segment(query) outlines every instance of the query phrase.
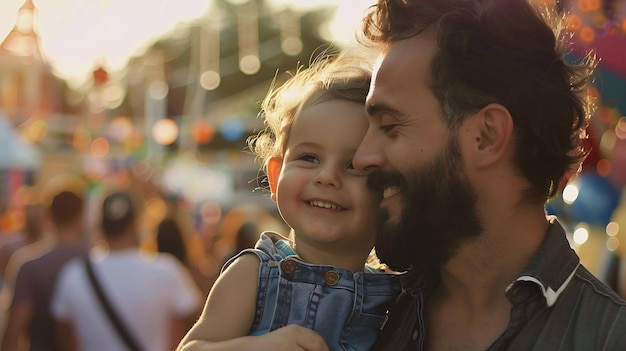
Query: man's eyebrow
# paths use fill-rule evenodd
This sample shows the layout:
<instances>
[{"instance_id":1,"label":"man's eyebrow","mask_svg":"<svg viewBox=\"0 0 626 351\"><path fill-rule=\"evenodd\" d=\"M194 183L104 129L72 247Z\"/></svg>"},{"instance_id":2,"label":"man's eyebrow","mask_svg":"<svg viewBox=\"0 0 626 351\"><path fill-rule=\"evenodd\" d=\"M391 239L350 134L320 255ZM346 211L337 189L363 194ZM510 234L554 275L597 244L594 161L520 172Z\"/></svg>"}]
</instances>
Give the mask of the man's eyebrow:
<instances>
[{"instance_id":1,"label":"man's eyebrow","mask_svg":"<svg viewBox=\"0 0 626 351\"><path fill-rule=\"evenodd\" d=\"M366 107L366 111L369 116L372 116L378 113L383 112L390 112L396 114L398 113L398 111L390 106L386 104L368 104Z\"/></svg>"}]
</instances>

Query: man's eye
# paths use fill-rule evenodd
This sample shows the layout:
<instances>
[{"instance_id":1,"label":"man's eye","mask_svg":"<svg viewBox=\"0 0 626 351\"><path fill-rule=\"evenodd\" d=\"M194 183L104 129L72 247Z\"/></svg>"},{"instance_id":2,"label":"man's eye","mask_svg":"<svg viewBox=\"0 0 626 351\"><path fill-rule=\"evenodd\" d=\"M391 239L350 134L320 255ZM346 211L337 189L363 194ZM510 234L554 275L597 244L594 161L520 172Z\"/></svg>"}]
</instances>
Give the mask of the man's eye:
<instances>
[{"instance_id":1,"label":"man's eye","mask_svg":"<svg viewBox=\"0 0 626 351\"><path fill-rule=\"evenodd\" d=\"M394 129L397 126L394 124L387 124L379 126L379 129L383 131L384 132L388 132Z\"/></svg>"}]
</instances>

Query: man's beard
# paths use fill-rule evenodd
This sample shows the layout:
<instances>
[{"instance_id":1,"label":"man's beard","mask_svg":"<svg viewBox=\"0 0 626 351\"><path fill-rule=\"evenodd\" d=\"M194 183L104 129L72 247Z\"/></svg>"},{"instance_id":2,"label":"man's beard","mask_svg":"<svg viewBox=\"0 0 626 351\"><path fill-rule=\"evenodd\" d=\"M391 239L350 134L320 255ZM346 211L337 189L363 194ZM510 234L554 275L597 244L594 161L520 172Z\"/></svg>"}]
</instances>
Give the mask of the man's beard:
<instances>
[{"instance_id":1,"label":"man's beard","mask_svg":"<svg viewBox=\"0 0 626 351\"><path fill-rule=\"evenodd\" d=\"M376 252L380 260L394 270L403 271L413 267L436 269L445 264L457 251L463 242L480 234L483 229L476 211L476 193L464 174L462 168L462 163L457 138L453 135L448 145L434 161L420 170L416 170L406 178L397 172L377 171L371 174L368 180L370 186L379 190L387 186L399 186L402 196L402 213L398 221L389 221L387 213L383 210L383 218L376 240Z\"/></svg>"}]
</instances>

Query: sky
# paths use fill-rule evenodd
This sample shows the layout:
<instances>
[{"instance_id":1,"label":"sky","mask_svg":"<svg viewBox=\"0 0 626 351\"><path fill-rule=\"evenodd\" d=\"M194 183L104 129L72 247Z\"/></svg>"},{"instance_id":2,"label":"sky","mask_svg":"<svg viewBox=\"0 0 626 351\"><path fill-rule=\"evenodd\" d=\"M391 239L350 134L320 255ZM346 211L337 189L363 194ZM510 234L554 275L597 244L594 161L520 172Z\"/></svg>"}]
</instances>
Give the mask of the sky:
<instances>
[{"instance_id":1,"label":"sky","mask_svg":"<svg viewBox=\"0 0 626 351\"><path fill-rule=\"evenodd\" d=\"M205 15L211 8L213 0L32 0L38 10L34 25L40 37L41 49L45 57L59 76L70 81L83 81L101 62L113 72L123 69L129 58L139 54L152 43L173 30L178 24L191 22ZM332 20L330 28L334 40L340 42L349 41L358 25L362 13L374 0L270 0L273 6L290 6L300 9L322 6L337 6L336 17ZM16 24L17 12L25 0L0 0L0 43ZM247 0L228 0L233 3L244 2Z\"/></svg>"}]
</instances>

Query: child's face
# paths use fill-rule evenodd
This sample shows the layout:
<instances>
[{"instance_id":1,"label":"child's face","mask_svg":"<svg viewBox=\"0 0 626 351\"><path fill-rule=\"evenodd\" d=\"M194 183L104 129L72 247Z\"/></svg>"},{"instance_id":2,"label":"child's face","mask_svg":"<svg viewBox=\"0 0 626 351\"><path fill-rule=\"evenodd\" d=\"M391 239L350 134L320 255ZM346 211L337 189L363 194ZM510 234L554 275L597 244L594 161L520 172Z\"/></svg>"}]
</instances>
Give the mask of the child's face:
<instances>
[{"instance_id":1,"label":"child's face","mask_svg":"<svg viewBox=\"0 0 626 351\"><path fill-rule=\"evenodd\" d=\"M369 252L374 242L380 196L367 188L365 173L355 170L352 165L352 159L368 127L368 123L363 104L335 99L326 101L304 108L292 125L276 189L276 201L282 217L295 232L297 243L308 245L330 244L345 253L354 252Z\"/></svg>"}]
</instances>

